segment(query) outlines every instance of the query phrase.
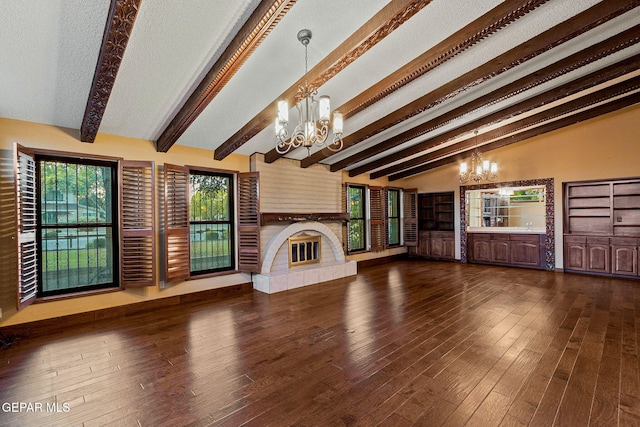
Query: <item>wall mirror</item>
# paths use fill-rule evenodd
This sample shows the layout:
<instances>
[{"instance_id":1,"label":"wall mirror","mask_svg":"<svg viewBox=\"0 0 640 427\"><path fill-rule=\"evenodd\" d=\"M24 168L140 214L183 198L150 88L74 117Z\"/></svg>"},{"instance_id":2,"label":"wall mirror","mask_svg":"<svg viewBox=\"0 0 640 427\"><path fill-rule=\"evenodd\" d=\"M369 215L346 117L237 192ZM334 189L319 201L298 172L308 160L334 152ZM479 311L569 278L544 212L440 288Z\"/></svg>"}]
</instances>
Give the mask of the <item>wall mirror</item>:
<instances>
[{"instance_id":1,"label":"wall mirror","mask_svg":"<svg viewBox=\"0 0 640 427\"><path fill-rule=\"evenodd\" d=\"M465 204L467 230L471 232L476 231L488 231L493 228L502 231L523 232L544 233L546 225L546 188L542 185L533 185L531 186L503 186L496 188L475 189L466 191Z\"/></svg>"},{"instance_id":2,"label":"wall mirror","mask_svg":"<svg viewBox=\"0 0 640 427\"><path fill-rule=\"evenodd\" d=\"M497 183L469 185L460 187L460 240L461 262L467 263L467 234L480 231L497 232L511 232L507 227L524 227L512 232L545 234L545 266L547 270L555 270L555 242L554 219L554 178L549 178L539 179L514 181ZM467 215L467 193L479 191L479 199L475 203L482 206L482 192L489 194L491 191L494 197L501 189L510 188L522 192L517 194L523 198L535 199L533 195L528 193L535 192L534 189L544 189L543 194L535 197L542 197L542 201L538 203L521 200L517 202L513 201L513 204L522 203L527 206L541 205L545 215L538 215L526 214L527 218L516 219L515 209L522 209L526 210L530 208L514 208L513 222L510 215L507 224L491 228L480 225L484 221L481 209L476 221L478 225L474 228L467 223L474 215ZM543 226L539 221L544 218ZM526 222L532 222L528 227ZM509 190L501 190L504 192ZM495 223L498 223L496 218Z\"/></svg>"}]
</instances>

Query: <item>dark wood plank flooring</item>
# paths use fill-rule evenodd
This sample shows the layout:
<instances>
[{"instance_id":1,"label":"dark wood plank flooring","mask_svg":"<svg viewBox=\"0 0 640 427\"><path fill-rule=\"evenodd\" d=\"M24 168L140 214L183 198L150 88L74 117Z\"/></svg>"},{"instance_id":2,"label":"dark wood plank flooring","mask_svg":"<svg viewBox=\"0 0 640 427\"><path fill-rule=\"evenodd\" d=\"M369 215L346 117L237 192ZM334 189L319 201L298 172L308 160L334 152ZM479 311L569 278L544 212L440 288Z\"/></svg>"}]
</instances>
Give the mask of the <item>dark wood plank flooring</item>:
<instances>
[{"instance_id":1,"label":"dark wood plank flooring","mask_svg":"<svg viewBox=\"0 0 640 427\"><path fill-rule=\"evenodd\" d=\"M255 292L221 301L192 303L84 325L44 337L24 338L0 353L0 426L155 426L262 425L515 426L613 426L640 425L640 384L638 354L640 334L640 281L499 267L409 260L362 268L357 278L339 280L270 296ZM44 405L39 412L36 406L13 413L12 402ZM59 412L46 411L55 402Z\"/></svg>"}]
</instances>

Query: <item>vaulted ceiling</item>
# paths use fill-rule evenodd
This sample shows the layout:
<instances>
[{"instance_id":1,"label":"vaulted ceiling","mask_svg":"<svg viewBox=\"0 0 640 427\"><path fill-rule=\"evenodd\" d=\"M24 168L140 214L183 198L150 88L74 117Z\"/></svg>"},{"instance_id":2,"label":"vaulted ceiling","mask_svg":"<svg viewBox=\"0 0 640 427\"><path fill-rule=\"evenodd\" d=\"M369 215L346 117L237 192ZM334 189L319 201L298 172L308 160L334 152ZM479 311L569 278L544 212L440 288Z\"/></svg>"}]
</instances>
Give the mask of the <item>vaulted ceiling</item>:
<instances>
[{"instance_id":1,"label":"vaulted ceiling","mask_svg":"<svg viewBox=\"0 0 640 427\"><path fill-rule=\"evenodd\" d=\"M273 125L278 100L287 99L292 105L299 85L307 82L331 98L332 108L344 113L344 149L336 153L326 149L295 149L285 156L301 160L301 168L323 162L333 171L347 170L351 176L363 174L392 180L415 175L467 157L476 146L485 152L640 102L640 1L604 0L413 0L234 0L153 1L149 0L77 0L19 1L2 0L0 21L0 116L76 129L81 140L91 144L99 132L154 141L157 151L170 152L174 144L210 149L218 161L233 153L243 154L264 153L267 162L278 162ZM295 34L305 27L314 33L308 48L309 71L305 74L305 52Z\"/></svg>"}]
</instances>

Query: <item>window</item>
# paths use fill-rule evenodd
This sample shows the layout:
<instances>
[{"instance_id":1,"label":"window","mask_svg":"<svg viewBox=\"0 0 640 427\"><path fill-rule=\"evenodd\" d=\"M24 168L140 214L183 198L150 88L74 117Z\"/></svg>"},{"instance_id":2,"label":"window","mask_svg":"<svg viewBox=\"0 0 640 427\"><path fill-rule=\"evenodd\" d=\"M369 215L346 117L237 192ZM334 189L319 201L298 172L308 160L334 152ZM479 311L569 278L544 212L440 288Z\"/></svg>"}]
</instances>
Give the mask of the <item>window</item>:
<instances>
[{"instance_id":1,"label":"window","mask_svg":"<svg viewBox=\"0 0 640 427\"><path fill-rule=\"evenodd\" d=\"M387 192L387 246L400 245L400 190L396 189L388 189Z\"/></svg>"},{"instance_id":2,"label":"window","mask_svg":"<svg viewBox=\"0 0 640 427\"><path fill-rule=\"evenodd\" d=\"M39 156L36 157L38 184L37 190L38 212L37 238L40 256L39 271L38 296L48 296L80 291L118 286L117 271L117 229L114 225L116 214L117 189L115 185L116 179L116 164L103 162Z\"/></svg>"},{"instance_id":3,"label":"window","mask_svg":"<svg viewBox=\"0 0 640 427\"><path fill-rule=\"evenodd\" d=\"M185 166L164 164L164 281L175 282L186 280L190 277L235 269L237 252L237 268L243 272L258 272L260 255L259 177L258 173L229 173L215 170L191 169ZM234 218L234 198L237 202L237 226ZM237 179L237 198L234 194L234 174Z\"/></svg>"},{"instance_id":4,"label":"window","mask_svg":"<svg viewBox=\"0 0 640 427\"><path fill-rule=\"evenodd\" d=\"M189 176L190 192L189 210L190 236L190 271L192 275L231 269L234 267L233 211L233 176L227 174L211 173L191 171Z\"/></svg>"},{"instance_id":5,"label":"window","mask_svg":"<svg viewBox=\"0 0 640 427\"><path fill-rule=\"evenodd\" d=\"M17 212L16 231L16 246L18 258L17 304L20 309L34 302L37 298L106 288L147 286L155 285L155 212L153 163L145 161L126 161L108 157L94 158L79 154L32 149L14 144L15 191Z\"/></svg>"},{"instance_id":6,"label":"window","mask_svg":"<svg viewBox=\"0 0 640 427\"><path fill-rule=\"evenodd\" d=\"M353 186L349 185L347 188L347 195L348 211L350 215L350 220L348 224L348 250L349 252L366 250L366 188L363 186Z\"/></svg>"}]
</instances>

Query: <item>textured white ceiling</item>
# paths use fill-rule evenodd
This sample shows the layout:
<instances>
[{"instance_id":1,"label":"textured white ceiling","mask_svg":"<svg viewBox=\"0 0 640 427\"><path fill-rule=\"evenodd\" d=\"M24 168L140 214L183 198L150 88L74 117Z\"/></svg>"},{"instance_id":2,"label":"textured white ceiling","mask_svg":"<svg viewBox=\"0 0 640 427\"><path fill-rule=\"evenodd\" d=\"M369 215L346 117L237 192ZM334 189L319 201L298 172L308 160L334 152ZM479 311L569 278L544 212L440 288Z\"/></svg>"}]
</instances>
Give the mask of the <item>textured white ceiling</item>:
<instances>
[{"instance_id":1,"label":"textured white ceiling","mask_svg":"<svg viewBox=\"0 0 640 427\"><path fill-rule=\"evenodd\" d=\"M100 132L151 140L157 139L177 108L182 105L199 79L217 59L257 6L260 0L209 0L165 1L143 0L100 127ZM110 2L106 0L0 0L0 116L78 129L81 124L98 56ZM314 34L308 49L310 69L390 2L383 0L298 0L213 101L178 140L178 144L214 150L300 78L304 72L304 49L295 37L298 30L308 27ZM430 4L326 83L318 92L331 96L333 108L349 100L499 4L500 0L433 0ZM345 124L345 135L371 123L448 82L599 2L595 0L552 0L348 120ZM333 163L396 134L600 41L640 22L640 11L634 10L618 18L371 138L324 161ZM473 112L431 133L436 135L617 61L640 52L636 46L518 96ZM274 145L273 129L267 128L235 152L248 155L256 152L268 152ZM307 155L306 151L298 150L288 156L300 159ZM385 155L412 145L412 141L396 147Z\"/></svg>"}]
</instances>

